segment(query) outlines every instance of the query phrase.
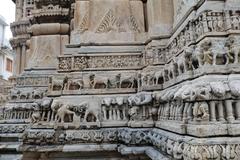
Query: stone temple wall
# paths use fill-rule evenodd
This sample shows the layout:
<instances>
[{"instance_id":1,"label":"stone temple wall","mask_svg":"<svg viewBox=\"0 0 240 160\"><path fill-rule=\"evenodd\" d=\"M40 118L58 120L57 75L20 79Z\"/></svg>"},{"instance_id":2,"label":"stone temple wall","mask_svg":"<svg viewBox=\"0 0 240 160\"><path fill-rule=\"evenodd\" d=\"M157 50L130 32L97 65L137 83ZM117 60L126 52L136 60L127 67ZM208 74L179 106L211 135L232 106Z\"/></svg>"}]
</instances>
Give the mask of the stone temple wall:
<instances>
[{"instance_id":1,"label":"stone temple wall","mask_svg":"<svg viewBox=\"0 0 240 160\"><path fill-rule=\"evenodd\" d=\"M49 160L71 159L94 160L161 160L165 159L184 160L218 160L222 159L235 160L240 159L240 49L240 1L236 0L65 0L35 0L33 6L30 17L24 17L22 13L24 9L25 0L16 0L17 10L17 21L11 24L14 37L11 42L16 51L15 82L15 87L9 91L7 102L1 104L2 110L0 121L0 159Z\"/></svg>"}]
</instances>

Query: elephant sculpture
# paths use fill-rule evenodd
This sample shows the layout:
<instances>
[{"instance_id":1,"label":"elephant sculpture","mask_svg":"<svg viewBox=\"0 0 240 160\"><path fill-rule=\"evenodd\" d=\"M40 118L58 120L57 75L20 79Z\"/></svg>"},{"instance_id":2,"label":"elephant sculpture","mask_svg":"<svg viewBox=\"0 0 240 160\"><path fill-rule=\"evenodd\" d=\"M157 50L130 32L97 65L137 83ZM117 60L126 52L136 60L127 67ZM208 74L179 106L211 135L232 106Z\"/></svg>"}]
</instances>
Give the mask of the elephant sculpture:
<instances>
[{"instance_id":1,"label":"elephant sculpture","mask_svg":"<svg viewBox=\"0 0 240 160\"><path fill-rule=\"evenodd\" d=\"M131 108L130 109L129 113L131 113L130 116L130 117L133 121L138 119L139 118L142 120L151 119L152 119L152 109L150 104L152 103L153 99L153 97L151 93L145 92L140 92L136 94L129 97L128 99L128 103ZM136 112L138 111L142 111L142 117L138 117L137 118Z\"/></svg>"},{"instance_id":2,"label":"elephant sculpture","mask_svg":"<svg viewBox=\"0 0 240 160\"><path fill-rule=\"evenodd\" d=\"M56 113L56 115L54 119L58 122L60 121L62 123L64 122L65 116L68 116L70 122L71 118L71 115L75 115L75 111L74 113L71 109L72 109L72 106L68 104L64 104L61 102L57 100L55 101L54 101L51 107L52 111Z\"/></svg>"},{"instance_id":3,"label":"elephant sculpture","mask_svg":"<svg viewBox=\"0 0 240 160\"><path fill-rule=\"evenodd\" d=\"M11 89L9 92L9 95L11 100L15 100L18 99L20 92L20 90L13 88L15 89Z\"/></svg>"},{"instance_id":4,"label":"elephant sculpture","mask_svg":"<svg viewBox=\"0 0 240 160\"><path fill-rule=\"evenodd\" d=\"M19 96L20 99L29 99L31 97L33 90L31 89L29 90L21 90Z\"/></svg>"},{"instance_id":5,"label":"elephant sculpture","mask_svg":"<svg viewBox=\"0 0 240 160\"><path fill-rule=\"evenodd\" d=\"M98 122L100 122L99 115L100 117L99 113L100 115L100 110L98 105L94 103L89 102L85 102L86 111L84 117L83 121L86 122L95 122L93 121ZM93 118L89 120L88 118L90 114L92 117Z\"/></svg>"},{"instance_id":6,"label":"elephant sculpture","mask_svg":"<svg viewBox=\"0 0 240 160\"><path fill-rule=\"evenodd\" d=\"M40 99L44 97L44 94L48 91L46 90L38 89L34 89L32 93L32 98L35 99Z\"/></svg>"},{"instance_id":7,"label":"elephant sculpture","mask_svg":"<svg viewBox=\"0 0 240 160\"><path fill-rule=\"evenodd\" d=\"M153 97L151 93L145 92L140 92L136 94L131 96L128 98L128 102L130 106L135 106L135 105L137 106L150 104L152 101Z\"/></svg>"},{"instance_id":8,"label":"elephant sculpture","mask_svg":"<svg viewBox=\"0 0 240 160\"><path fill-rule=\"evenodd\" d=\"M237 38L231 37L227 40L225 47L226 45L228 48L228 55L230 59L234 64L238 64L239 63L240 49L240 42Z\"/></svg>"},{"instance_id":9,"label":"elephant sculpture","mask_svg":"<svg viewBox=\"0 0 240 160\"><path fill-rule=\"evenodd\" d=\"M125 103L125 98L123 97L105 97L102 101L102 108L103 116L104 120L126 120L126 106L124 105Z\"/></svg>"},{"instance_id":10,"label":"elephant sculpture","mask_svg":"<svg viewBox=\"0 0 240 160\"><path fill-rule=\"evenodd\" d=\"M240 97L240 80L230 80L228 84L229 87L232 95L236 97Z\"/></svg>"},{"instance_id":11,"label":"elephant sculpture","mask_svg":"<svg viewBox=\"0 0 240 160\"><path fill-rule=\"evenodd\" d=\"M209 85L210 83L211 90L214 96L221 98L225 96L227 89L224 84L223 82L210 82Z\"/></svg>"}]
</instances>

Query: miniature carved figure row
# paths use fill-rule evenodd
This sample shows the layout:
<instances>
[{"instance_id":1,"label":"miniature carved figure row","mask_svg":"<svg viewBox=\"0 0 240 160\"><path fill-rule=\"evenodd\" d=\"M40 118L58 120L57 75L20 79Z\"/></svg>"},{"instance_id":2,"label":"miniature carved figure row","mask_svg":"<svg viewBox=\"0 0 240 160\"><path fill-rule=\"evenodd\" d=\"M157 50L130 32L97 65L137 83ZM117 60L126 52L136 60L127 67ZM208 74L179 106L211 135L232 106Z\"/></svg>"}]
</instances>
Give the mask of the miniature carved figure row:
<instances>
[{"instance_id":1,"label":"miniature carved figure row","mask_svg":"<svg viewBox=\"0 0 240 160\"><path fill-rule=\"evenodd\" d=\"M130 116L130 123L138 121L151 121L151 124L153 124L153 117L156 117L157 109L152 107L152 93L142 92L128 97L125 96L121 97L116 96L114 97L106 97L99 100L95 99L96 100L85 100L81 102L77 103L71 103L66 100L54 100L50 107L41 107L42 109L35 110L35 111L32 115L32 122L34 123L42 121L43 122L71 123L76 125L87 124L87 122L97 122L95 123L104 122L123 121L128 122Z\"/></svg>"},{"instance_id":2,"label":"miniature carved figure row","mask_svg":"<svg viewBox=\"0 0 240 160\"><path fill-rule=\"evenodd\" d=\"M141 54L135 55L130 55L111 55L105 56L107 55L87 56L73 56L65 57L67 56L61 57L59 57L58 60L59 60L58 69L62 71L81 70L92 68L90 69L98 69L102 68L103 69L107 69L111 68L114 69L133 68L137 68L141 67L142 63L142 56Z\"/></svg>"}]
</instances>

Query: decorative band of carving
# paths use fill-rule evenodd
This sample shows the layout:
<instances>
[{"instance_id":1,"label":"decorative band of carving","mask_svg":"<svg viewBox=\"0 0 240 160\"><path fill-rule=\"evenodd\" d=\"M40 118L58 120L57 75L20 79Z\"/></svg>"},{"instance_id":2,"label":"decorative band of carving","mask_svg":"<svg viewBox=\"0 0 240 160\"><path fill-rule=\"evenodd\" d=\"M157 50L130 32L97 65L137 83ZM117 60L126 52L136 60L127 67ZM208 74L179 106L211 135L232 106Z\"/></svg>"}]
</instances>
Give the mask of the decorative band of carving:
<instances>
[{"instance_id":1,"label":"decorative band of carving","mask_svg":"<svg viewBox=\"0 0 240 160\"><path fill-rule=\"evenodd\" d=\"M85 70L102 70L123 69L136 69L142 67L142 55L141 53L131 54L126 54L120 53L122 54L114 54L109 55L103 54L96 54L69 56L61 56L57 59L59 59L59 63L58 67L59 71Z\"/></svg>"},{"instance_id":2,"label":"decorative band of carving","mask_svg":"<svg viewBox=\"0 0 240 160\"><path fill-rule=\"evenodd\" d=\"M60 131L56 131L52 129L46 129L42 130L34 129L27 130L23 136L23 141L24 145L56 145L67 144L90 143L112 143L125 144L133 146L152 146L157 149L157 151L165 154L175 159L188 159L186 160L195 159L199 160L204 159L208 160L215 159L239 159L240 155L238 154L240 150L240 146L238 140L234 142L227 138L224 139L224 141L216 138L201 139L205 142L203 143L200 142L200 139L191 137L182 136L175 134L169 133L156 129L137 129L121 128L123 129L115 128L109 128L111 129L88 130L76 130Z\"/></svg>"},{"instance_id":3,"label":"decorative band of carving","mask_svg":"<svg viewBox=\"0 0 240 160\"><path fill-rule=\"evenodd\" d=\"M40 76L36 77L20 77L16 78L16 86L19 87L23 86L26 87L43 86L47 86L49 79L49 77L47 76Z\"/></svg>"}]
</instances>

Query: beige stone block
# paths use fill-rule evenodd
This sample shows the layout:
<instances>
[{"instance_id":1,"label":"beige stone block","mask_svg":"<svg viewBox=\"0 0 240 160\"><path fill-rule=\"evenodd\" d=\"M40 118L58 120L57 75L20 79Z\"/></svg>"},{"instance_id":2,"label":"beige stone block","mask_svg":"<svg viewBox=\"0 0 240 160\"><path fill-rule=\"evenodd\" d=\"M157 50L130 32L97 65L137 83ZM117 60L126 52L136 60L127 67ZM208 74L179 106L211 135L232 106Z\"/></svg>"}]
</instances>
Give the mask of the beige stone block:
<instances>
[{"instance_id":1,"label":"beige stone block","mask_svg":"<svg viewBox=\"0 0 240 160\"><path fill-rule=\"evenodd\" d=\"M30 51L29 53L28 51L28 56L30 56L28 60L27 67L30 68L56 68L58 63L57 56L59 56L60 55L62 50L63 50L64 45L68 42L68 36L54 35L50 35L46 36L34 36L31 38Z\"/></svg>"},{"instance_id":2,"label":"beige stone block","mask_svg":"<svg viewBox=\"0 0 240 160\"><path fill-rule=\"evenodd\" d=\"M90 0L88 1L77 1L75 6L74 23L74 29L71 34L71 43L77 44L78 43L128 43L132 42L141 41L145 35L144 34L145 30L144 27L144 19L143 6L142 1L137 1L123 0L119 1L113 0Z\"/></svg>"},{"instance_id":3,"label":"beige stone block","mask_svg":"<svg viewBox=\"0 0 240 160\"><path fill-rule=\"evenodd\" d=\"M168 35L171 33L172 29L174 15L173 1L171 0L153 0L147 2L147 15L149 30L149 35L152 36L164 35Z\"/></svg>"},{"instance_id":4,"label":"beige stone block","mask_svg":"<svg viewBox=\"0 0 240 160\"><path fill-rule=\"evenodd\" d=\"M67 35L61 35L61 43L60 54L62 55L64 51L66 44L69 44L69 36Z\"/></svg>"}]
</instances>

